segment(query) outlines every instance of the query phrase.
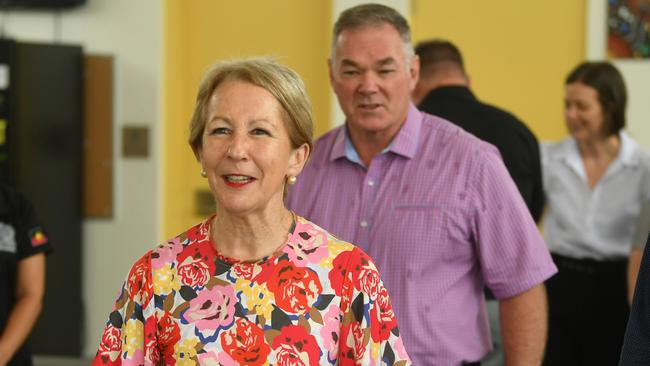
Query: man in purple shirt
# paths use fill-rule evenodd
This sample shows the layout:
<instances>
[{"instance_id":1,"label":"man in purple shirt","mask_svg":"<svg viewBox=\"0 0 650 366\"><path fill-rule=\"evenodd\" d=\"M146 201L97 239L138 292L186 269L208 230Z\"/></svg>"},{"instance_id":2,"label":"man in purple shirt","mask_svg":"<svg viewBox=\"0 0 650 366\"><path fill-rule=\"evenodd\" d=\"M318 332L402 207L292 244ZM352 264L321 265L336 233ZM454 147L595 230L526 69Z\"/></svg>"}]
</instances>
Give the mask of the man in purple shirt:
<instances>
[{"instance_id":1,"label":"man in purple shirt","mask_svg":"<svg viewBox=\"0 0 650 366\"><path fill-rule=\"evenodd\" d=\"M299 214L309 218L343 239L355 243L371 255L385 277L384 282L390 292L404 344L415 365L474 365L491 348L483 290L486 284L499 300L506 365L540 365L546 337L546 298L543 281L556 272L548 251L524 203L494 147L477 139L447 121L418 111L410 101L410 94L418 78L419 62L412 49L408 23L398 12L386 6L373 4L354 7L343 12L334 27L332 55L329 64L331 83L346 117L346 124L329 132L317 141L310 162L289 192L288 205Z\"/></svg>"}]
</instances>

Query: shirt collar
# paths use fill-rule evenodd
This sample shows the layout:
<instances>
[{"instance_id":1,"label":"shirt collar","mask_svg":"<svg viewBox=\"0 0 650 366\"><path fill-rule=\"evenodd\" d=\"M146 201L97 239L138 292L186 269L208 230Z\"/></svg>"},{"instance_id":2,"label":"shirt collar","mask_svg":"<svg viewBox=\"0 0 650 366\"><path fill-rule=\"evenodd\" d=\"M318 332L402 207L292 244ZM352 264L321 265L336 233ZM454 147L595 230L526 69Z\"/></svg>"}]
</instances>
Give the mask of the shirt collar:
<instances>
[{"instance_id":1,"label":"shirt collar","mask_svg":"<svg viewBox=\"0 0 650 366\"><path fill-rule=\"evenodd\" d=\"M638 149L638 145L625 131L621 131L619 136L621 141L620 151L617 158L625 165L634 166L638 165L640 162L638 154L636 153Z\"/></svg>"},{"instance_id":2,"label":"shirt collar","mask_svg":"<svg viewBox=\"0 0 650 366\"><path fill-rule=\"evenodd\" d=\"M417 152L418 144L418 138L422 123L422 113L411 103L409 103L409 108L406 120L391 143L381 153L391 152L409 159L413 158ZM330 156L330 160L335 160L344 157L352 162L363 165L344 124L338 131Z\"/></svg>"},{"instance_id":3,"label":"shirt collar","mask_svg":"<svg viewBox=\"0 0 650 366\"><path fill-rule=\"evenodd\" d=\"M640 163L638 154L636 154L638 147L637 143L624 131L619 132L620 142L620 149L618 154L612 163L620 164L624 166L635 166ZM568 138L565 144L565 150L563 156L564 161L582 176L586 176L586 175L576 140L572 138Z\"/></svg>"}]
</instances>

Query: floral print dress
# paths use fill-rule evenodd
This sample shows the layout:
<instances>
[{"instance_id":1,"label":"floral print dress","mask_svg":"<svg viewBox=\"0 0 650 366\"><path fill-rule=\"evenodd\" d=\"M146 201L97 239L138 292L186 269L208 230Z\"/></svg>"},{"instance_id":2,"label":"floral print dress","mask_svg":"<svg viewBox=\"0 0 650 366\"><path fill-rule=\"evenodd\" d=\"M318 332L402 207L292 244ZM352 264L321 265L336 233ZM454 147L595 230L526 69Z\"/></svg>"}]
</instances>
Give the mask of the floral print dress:
<instances>
[{"instance_id":1,"label":"floral print dress","mask_svg":"<svg viewBox=\"0 0 650 366\"><path fill-rule=\"evenodd\" d=\"M171 365L182 366L205 365L296 365L411 365L402 343L388 294L371 259L357 247L337 239L321 228L298 216L287 241L274 255L255 262L239 262L219 255L209 237L211 218L147 253L133 265L111 312L93 365Z\"/></svg>"}]
</instances>

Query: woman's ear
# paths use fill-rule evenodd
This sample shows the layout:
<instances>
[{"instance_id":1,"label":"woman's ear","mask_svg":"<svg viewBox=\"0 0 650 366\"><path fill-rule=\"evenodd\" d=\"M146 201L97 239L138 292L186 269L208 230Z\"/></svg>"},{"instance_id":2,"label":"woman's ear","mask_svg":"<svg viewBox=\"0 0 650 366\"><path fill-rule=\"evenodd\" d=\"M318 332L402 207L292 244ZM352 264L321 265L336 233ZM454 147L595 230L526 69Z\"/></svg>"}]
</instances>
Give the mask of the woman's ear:
<instances>
[{"instance_id":1,"label":"woman's ear","mask_svg":"<svg viewBox=\"0 0 650 366\"><path fill-rule=\"evenodd\" d=\"M289 176L298 176L304 167L310 155L310 148L307 143L303 143L302 145L297 148L292 150L289 160L289 164L287 174Z\"/></svg>"}]
</instances>

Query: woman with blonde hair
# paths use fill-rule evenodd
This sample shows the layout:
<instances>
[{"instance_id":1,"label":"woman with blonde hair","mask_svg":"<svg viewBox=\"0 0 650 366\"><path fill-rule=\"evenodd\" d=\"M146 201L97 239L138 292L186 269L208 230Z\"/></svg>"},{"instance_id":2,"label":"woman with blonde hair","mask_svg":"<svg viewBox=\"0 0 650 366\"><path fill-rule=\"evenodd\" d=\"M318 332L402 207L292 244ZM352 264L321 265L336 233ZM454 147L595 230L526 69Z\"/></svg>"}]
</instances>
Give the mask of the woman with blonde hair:
<instances>
[{"instance_id":1,"label":"woman with blonde hair","mask_svg":"<svg viewBox=\"0 0 650 366\"><path fill-rule=\"evenodd\" d=\"M196 226L147 253L133 265L109 318L93 365L339 365L373 364L404 365L410 363L401 341L388 295L370 258L355 246L337 239L321 228L287 209L283 203L287 187L296 181L312 150L312 124L311 107L302 82L295 72L269 59L249 59L219 63L206 76L200 86L190 128L189 142L201 166L201 175L206 178L216 202L215 214Z\"/></svg>"}]
</instances>

